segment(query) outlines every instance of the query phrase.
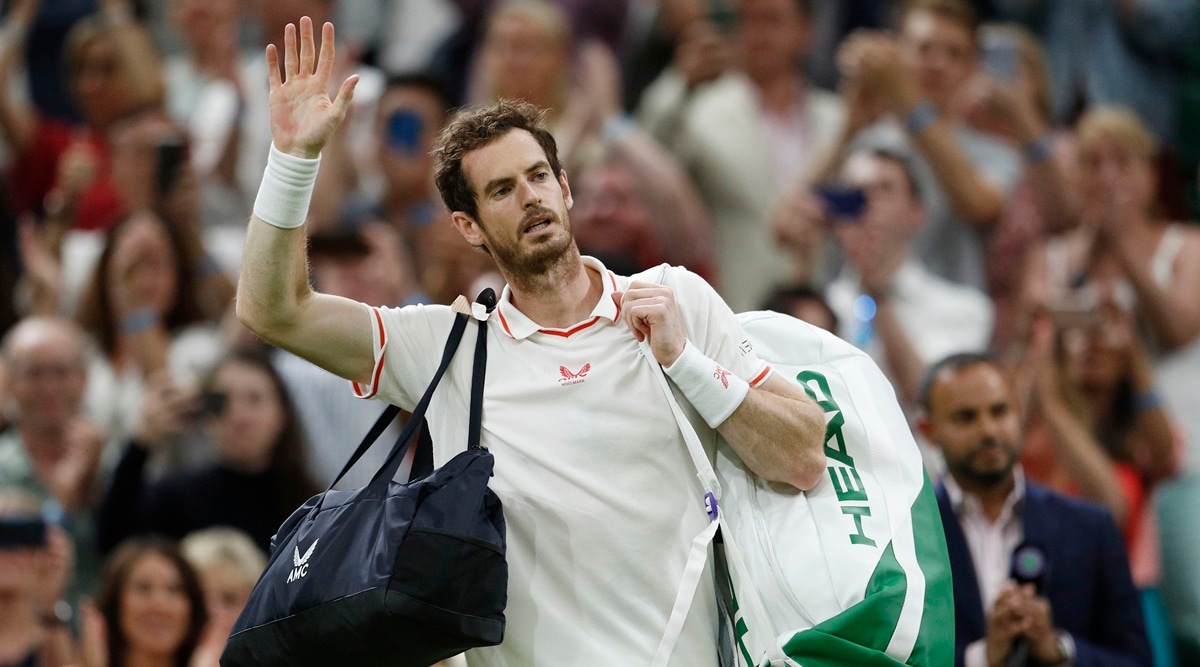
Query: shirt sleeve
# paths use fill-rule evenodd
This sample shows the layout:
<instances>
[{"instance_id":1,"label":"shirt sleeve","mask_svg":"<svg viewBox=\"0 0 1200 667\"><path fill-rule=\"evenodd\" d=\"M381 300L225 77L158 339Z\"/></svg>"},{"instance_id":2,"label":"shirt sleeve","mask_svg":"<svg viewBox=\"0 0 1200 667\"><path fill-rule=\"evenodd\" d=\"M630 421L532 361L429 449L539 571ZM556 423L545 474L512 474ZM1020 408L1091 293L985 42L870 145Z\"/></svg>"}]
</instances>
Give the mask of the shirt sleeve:
<instances>
[{"instance_id":1,"label":"shirt sleeve","mask_svg":"<svg viewBox=\"0 0 1200 667\"><path fill-rule=\"evenodd\" d=\"M358 398L379 398L407 410L413 410L436 371L444 344L454 321L454 316L449 307L438 305L418 305L395 308L364 306L369 312L372 329L375 363L372 371L370 384L366 385L351 381L351 391Z\"/></svg>"},{"instance_id":2,"label":"shirt sleeve","mask_svg":"<svg viewBox=\"0 0 1200 667\"><path fill-rule=\"evenodd\" d=\"M707 356L746 381L752 386L759 386L771 375L771 368L767 363L758 358L748 337L743 330L736 316L725 302L704 279L682 267L672 267L664 280L674 289L676 300L684 319L688 339Z\"/></svg>"}]
</instances>

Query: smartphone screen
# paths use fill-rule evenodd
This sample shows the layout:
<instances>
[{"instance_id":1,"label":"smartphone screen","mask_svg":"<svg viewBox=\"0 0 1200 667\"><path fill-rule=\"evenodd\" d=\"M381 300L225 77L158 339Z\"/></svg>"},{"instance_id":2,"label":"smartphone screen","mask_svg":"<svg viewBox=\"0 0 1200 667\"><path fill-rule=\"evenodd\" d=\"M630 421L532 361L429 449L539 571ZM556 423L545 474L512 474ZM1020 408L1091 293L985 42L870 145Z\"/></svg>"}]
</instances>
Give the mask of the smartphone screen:
<instances>
[{"instance_id":1,"label":"smartphone screen","mask_svg":"<svg viewBox=\"0 0 1200 667\"><path fill-rule=\"evenodd\" d=\"M421 135L423 127L422 117L414 111L402 109L394 112L387 118L387 143L390 148L406 155L415 155L420 149Z\"/></svg>"},{"instance_id":2,"label":"smartphone screen","mask_svg":"<svg viewBox=\"0 0 1200 667\"><path fill-rule=\"evenodd\" d=\"M186 158L185 146L182 140L175 138L162 140L156 147L156 192L161 196L169 192L178 176L181 165Z\"/></svg>"},{"instance_id":3,"label":"smartphone screen","mask_svg":"<svg viewBox=\"0 0 1200 667\"><path fill-rule=\"evenodd\" d=\"M34 548L44 546L47 540L47 529L45 521L39 517L5 517L0 519L0 549Z\"/></svg>"},{"instance_id":4,"label":"smartphone screen","mask_svg":"<svg viewBox=\"0 0 1200 667\"><path fill-rule=\"evenodd\" d=\"M867 202L864 189L845 186L829 185L815 186L813 191L820 198L829 217L839 222L856 222L860 219L866 208Z\"/></svg>"}]
</instances>

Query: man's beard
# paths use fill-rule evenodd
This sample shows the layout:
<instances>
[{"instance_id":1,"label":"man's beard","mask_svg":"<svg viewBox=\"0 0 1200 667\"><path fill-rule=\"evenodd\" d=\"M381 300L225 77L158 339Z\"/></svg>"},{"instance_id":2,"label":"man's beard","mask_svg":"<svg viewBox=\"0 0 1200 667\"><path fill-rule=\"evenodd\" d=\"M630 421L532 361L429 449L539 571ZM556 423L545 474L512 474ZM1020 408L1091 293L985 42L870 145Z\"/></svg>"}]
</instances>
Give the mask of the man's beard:
<instances>
[{"instance_id":1,"label":"man's beard","mask_svg":"<svg viewBox=\"0 0 1200 667\"><path fill-rule=\"evenodd\" d=\"M1017 458L1017 451L1013 448L1005 448L1004 452L1007 459L1004 465L992 470L981 470L972 464L970 457L959 461L946 460L947 469L958 479L962 480L978 488L989 488L1001 485L1009 478Z\"/></svg>"},{"instance_id":2,"label":"man's beard","mask_svg":"<svg viewBox=\"0 0 1200 667\"><path fill-rule=\"evenodd\" d=\"M567 213L559 214L549 208L540 207L527 211L518 229L523 230L531 219L548 214L552 216L551 225L560 224L566 234L556 233L550 238L527 247L523 247L519 240L511 242L498 242L494 239L489 239L488 248L500 271L514 281L519 282L548 273L575 245Z\"/></svg>"}]
</instances>

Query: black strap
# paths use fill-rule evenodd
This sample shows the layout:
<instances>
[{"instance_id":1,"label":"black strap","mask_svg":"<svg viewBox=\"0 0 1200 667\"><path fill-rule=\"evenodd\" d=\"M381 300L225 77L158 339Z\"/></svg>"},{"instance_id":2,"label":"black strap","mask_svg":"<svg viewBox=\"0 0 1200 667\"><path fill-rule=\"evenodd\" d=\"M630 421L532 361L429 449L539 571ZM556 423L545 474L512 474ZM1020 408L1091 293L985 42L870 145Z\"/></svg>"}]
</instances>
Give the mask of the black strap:
<instances>
[{"instance_id":1,"label":"black strap","mask_svg":"<svg viewBox=\"0 0 1200 667\"><path fill-rule=\"evenodd\" d=\"M458 313L444 349L441 363L422 398L416 407L397 441L397 445L406 445L416 427L423 420L424 414L435 390L460 343L469 319L468 315ZM330 485L329 489L333 488L371 447L400 411L399 407L390 404L383 412L351 456L341 471Z\"/></svg>"},{"instance_id":2,"label":"black strap","mask_svg":"<svg viewBox=\"0 0 1200 667\"><path fill-rule=\"evenodd\" d=\"M458 313L444 350L442 360L424 395L414 410L387 458L367 485L382 489L395 477L409 447L417 440L418 449L414 458L413 473L410 480L432 471L432 443L424 417L433 394L456 352L471 316ZM486 355L487 321L478 319L478 332L472 374L471 400L469 419L468 449L480 450L483 392L486 373ZM489 313L496 307L496 297L493 289L485 288L476 299Z\"/></svg>"}]
</instances>

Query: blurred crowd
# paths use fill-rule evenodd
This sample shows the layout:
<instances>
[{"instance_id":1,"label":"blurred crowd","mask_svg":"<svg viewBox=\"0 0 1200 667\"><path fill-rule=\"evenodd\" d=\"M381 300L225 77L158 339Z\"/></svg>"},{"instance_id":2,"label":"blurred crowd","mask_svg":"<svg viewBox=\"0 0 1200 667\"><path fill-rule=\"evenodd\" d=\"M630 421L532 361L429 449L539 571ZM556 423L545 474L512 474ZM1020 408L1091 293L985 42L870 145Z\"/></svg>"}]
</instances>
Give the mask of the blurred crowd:
<instances>
[{"instance_id":1,"label":"blurred crowd","mask_svg":"<svg viewBox=\"0 0 1200 667\"><path fill-rule=\"evenodd\" d=\"M246 0L7 0L0 30L0 404L0 665L216 665L224 639L264 564L272 533L294 508L330 483L381 407L354 398L345 381L253 338L231 314L243 238L270 146L266 46L302 15L337 25L336 81L360 75L349 118L325 152L308 223L312 277L318 289L380 306L446 302L499 283L490 258L459 239L432 184L432 143L456 107L500 98L522 98L545 108L575 197L570 221L581 250L623 274L669 261L707 277L736 312L765 308L791 313L860 346L883 367L909 417L917 420L921 378L930 364L952 353L990 351L1004 361L1022 418L1024 476L1107 507L1122 531L1159 666L1200 664L1200 478L1200 229L1190 222L1200 216L1200 2L1193 0ZM343 484L363 483L380 459L367 456ZM931 478L944 470L936 448L928 447Z\"/></svg>"}]
</instances>

